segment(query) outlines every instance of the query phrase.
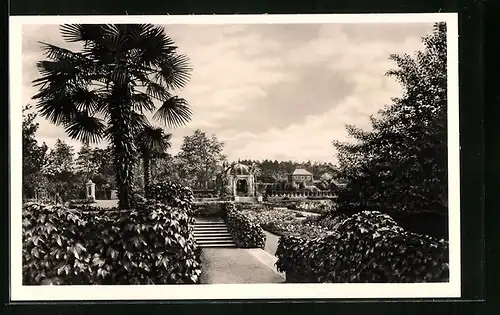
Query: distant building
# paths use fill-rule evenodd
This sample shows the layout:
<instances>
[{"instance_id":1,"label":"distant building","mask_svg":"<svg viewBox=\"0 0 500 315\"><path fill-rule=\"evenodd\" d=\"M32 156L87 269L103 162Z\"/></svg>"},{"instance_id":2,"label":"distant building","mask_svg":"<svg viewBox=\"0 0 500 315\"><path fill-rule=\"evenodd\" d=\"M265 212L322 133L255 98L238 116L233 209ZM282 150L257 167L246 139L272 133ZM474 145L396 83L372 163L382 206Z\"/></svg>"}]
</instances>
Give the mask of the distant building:
<instances>
[{"instance_id":1,"label":"distant building","mask_svg":"<svg viewBox=\"0 0 500 315\"><path fill-rule=\"evenodd\" d=\"M305 184L311 184L313 181L313 174L306 170L307 169L298 168L292 173L288 175L288 181L297 183L297 184L302 182Z\"/></svg>"}]
</instances>

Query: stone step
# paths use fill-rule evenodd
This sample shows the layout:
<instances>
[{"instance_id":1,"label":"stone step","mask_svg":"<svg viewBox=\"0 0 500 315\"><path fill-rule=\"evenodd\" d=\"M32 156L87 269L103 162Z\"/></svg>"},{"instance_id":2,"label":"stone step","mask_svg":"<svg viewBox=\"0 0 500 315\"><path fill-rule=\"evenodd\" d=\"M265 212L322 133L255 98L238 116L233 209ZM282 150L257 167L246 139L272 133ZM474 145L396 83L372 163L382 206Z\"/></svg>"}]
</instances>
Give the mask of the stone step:
<instances>
[{"instance_id":1,"label":"stone step","mask_svg":"<svg viewBox=\"0 0 500 315\"><path fill-rule=\"evenodd\" d=\"M210 235L195 235L195 239L232 239L232 236L228 234L220 234L214 235L216 234L212 234Z\"/></svg>"},{"instance_id":2,"label":"stone step","mask_svg":"<svg viewBox=\"0 0 500 315\"><path fill-rule=\"evenodd\" d=\"M210 243L212 244L198 244L199 246L203 248L218 247L235 247L237 246L233 243L229 244L230 243L224 244Z\"/></svg>"},{"instance_id":3,"label":"stone step","mask_svg":"<svg viewBox=\"0 0 500 315\"><path fill-rule=\"evenodd\" d=\"M212 225L194 225L195 230L197 228L209 228L224 227L222 228L228 227L224 224L219 224L215 225L216 224Z\"/></svg>"},{"instance_id":4,"label":"stone step","mask_svg":"<svg viewBox=\"0 0 500 315\"><path fill-rule=\"evenodd\" d=\"M219 227L215 228L196 228L192 231L197 232L211 232L224 231L228 231L227 227Z\"/></svg>"},{"instance_id":5,"label":"stone step","mask_svg":"<svg viewBox=\"0 0 500 315\"><path fill-rule=\"evenodd\" d=\"M236 247L236 246L232 238L224 221L220 220L214 221L205 221L201 220L193 225L193 233L197 244L201 247Z\"/></svg>"},{"instance_id":6,"label":"stone step","mask_svg":"<svg viewBox=\"0 0 500 315\"><path fill-rule=\"evenodd\" d=\"M196 236L197 235L227 235L231 234L226 230L223 230L221 231L194 231L194 233L192 233Z\"/></svg>"},{"instance_id":7,"label":"stone step","mask_svg":"<svg viewBox=\"0 0 500 315\"><path fill-rule=\"evenodd\" d=\"M194 235L230 235L229 231L227 230L213 230L209 231L194 231Z\"/></svg>"},{"instance_id":8,"label":"stone step","mask_svg":"<svg viewBox=\"0 0 500 315\"><path fill-rule=\"evenodd\" d=\"M196 241L196 245L197 243L200 247L201 246L216 244L223 244L230 245L235 243L231 240L230 241L226 240L211 240L209 241Z\"/></svg>"}]
</instances>

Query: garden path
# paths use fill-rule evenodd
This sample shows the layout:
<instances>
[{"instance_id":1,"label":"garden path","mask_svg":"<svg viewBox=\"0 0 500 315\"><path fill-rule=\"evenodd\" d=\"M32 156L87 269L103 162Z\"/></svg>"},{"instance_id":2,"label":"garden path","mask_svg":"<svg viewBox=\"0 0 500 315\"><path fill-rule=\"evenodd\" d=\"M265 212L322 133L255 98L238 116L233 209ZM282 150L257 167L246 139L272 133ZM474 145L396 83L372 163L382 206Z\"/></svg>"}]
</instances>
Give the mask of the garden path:
<instances>
[{"instance_id":1,"label":"garden path","mask_svg":"<svg viewBox=\"0 0 500 315\"><path fill-rule=\"evenodd\" d=\"M267 252L261 249L223 248L203 248L202 257L202 268L201 283L206 284L240 284L263 283L284 283L285 279L283 274L277 272L274 266L275 258Z\"/></svg>"},{"instance_id":2,"label":"garden path","mask_svg":"<svg viewBox=\"0 0 500 315\"><path fill-rule=\"evenodd\" d=\"M280 236L274 234L270 232L264 230L264 231L266 235L266 242L264 250L270 254L274 256L276 252L278 245L278 241L279 243Z\"/></svg>"},{"instance_id":3,"label":"garden path","mask_svg":"<svg viewBox=\"0 0 500 315\"><path fill-rule=\"evenodd\" d=\"M118 200L96 200L96 203L93 205L98 206L104 208L109 208L118 207Z\"/></svg>"}]
</instances>

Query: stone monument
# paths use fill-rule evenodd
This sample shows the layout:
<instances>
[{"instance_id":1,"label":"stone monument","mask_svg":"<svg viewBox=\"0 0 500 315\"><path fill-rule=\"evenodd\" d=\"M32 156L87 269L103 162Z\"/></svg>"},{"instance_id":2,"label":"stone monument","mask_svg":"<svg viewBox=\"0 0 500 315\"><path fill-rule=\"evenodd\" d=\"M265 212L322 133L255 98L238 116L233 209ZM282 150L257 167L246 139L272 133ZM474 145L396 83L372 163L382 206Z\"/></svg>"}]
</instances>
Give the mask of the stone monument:
<instances>
[{"instance_id":1,"label":"stone monument","mask_svg":"<svg viewBox=\"0 0 500 315\"><path fill-rule=\"evenodd\" d=\"M90 201L95 201L95 183L94 183L90 180L89 180L86 185L86 199Z\"/></svg>"}]
</instances>

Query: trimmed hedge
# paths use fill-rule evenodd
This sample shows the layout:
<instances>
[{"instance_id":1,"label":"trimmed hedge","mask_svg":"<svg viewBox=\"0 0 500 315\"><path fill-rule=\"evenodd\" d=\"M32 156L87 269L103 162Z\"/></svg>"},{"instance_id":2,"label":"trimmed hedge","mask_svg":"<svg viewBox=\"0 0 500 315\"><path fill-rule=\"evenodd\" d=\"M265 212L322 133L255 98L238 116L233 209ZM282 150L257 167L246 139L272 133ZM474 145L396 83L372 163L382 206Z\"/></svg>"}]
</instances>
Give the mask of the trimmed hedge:
<instances>
[{"instance_id":1,"label":"trimmed hedge","mask_svg":"<svg viewBox=\"0 0 500 315\"><path fill-rule=\"evenodd\" d=\"M192 203L194 202L194 198L192 190L188 187L175 183L166 181L155 184L151 188L151 199L159 201L169 206L178 208L184 211L190 215L192 215Z\"/></svg>"},{"instance_id":2,"label":"trimmed hedge","mask_svg":"<svg viewBox=\"0 0 500 315\"><path fill-rule=\"evenodd\" d=\"M229 201L214 201L212 202L193 202L192 207L191 215L197 217L223 217L225 214L226 208L235 202Z\"/></svg>"},{"instance_id":3,"label":"trimmed hedge","mask_svg":"<svg viewBox=\"0 0 500 315\"><path fill-rule=\"evenodd\" d=\"M236 209L233 203L225 205L225 215L224 217L229 231L237 246L241 248L265 248L266 236L264 231L256 220L254 220L240 212L236 210Z\"/></svg>"},{"instance_id":4,"label":"trimmed hedge","mask_svg":"<svg viewBox=\"0 0 500 315\"><path fill-rule=\"evenodd\" d=\"M148 203L140 210L114 211L107 210L85 212L76 210L70 210L62 206L46 206L35 203L23 204L23 284L76 284L80 285L99 284L162 284L199 283L199 277L201 273L199 251L195 244L192 229L189 225L190 219L185 212L159 203Z\"/></svg>"},{"instance_id":5,"label":"trimmed hedge","mask_svg":"<svg viewBox=\"0 0 500 315\"><path fill-rule=\"evenodd\" d=\"M287 282L312 283L335 282L345 283L350 282L380 282L384 283L445 282L449 280L448 259L449 255L448 244L445 240L437 240L430 237L408 232L401 228L390 216L377 212L370 212L366 211L354 215L343 221L339 226L335 234L320 238L309 240L293 236L285 236L281 238L276 252L278 259L276 265L279 271L286 273Z\"/></svg>"}]
</instances>

